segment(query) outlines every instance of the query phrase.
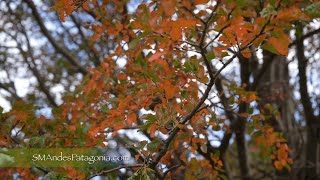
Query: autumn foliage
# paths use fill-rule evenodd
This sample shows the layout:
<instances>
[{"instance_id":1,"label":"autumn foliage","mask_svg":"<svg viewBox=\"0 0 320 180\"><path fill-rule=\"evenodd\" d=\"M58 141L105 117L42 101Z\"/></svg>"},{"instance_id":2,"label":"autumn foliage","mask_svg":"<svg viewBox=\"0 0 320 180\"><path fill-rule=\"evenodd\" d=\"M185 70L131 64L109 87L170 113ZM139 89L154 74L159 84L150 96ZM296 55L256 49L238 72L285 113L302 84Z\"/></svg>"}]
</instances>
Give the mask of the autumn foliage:
<instances>
[{"instance_id":1,"label":"autumn foliage","mask_svg":"<svg viewBox=\"0 0 320 180\"><path fill-rule=\"evenodd\" d=\"M94 14L96 21L87 23L85 27L94 32L89 43L93 48L96 41L104 38L105 34L109 34L109 40L117 43L116 49L101 62L100 67L88 68L89 73L75 91L64 97L64 103L53 111L53 119L47 119L43 116L38 117L34 115L35 107L17 102L11 111L2 115L0 146L15 147L17 143L10 136L12 127L19 127L29 141L19 141L19 147L35 147L39 148L56 147L105 147L110 139L119 139L119 131L135 130L148 137L149 141L133 142L126 144L134 158L143 165L135 167L127 167L134 172L131 178L145 178L174 179L175 175L183 174L185 179L228 179L225 154L234 133L236 139L250 142L249 152L261 157L277 171L290 171L290 167L293 162L286 139L269 123L269 119L278 115L272 104L262 104L256 91L255 82L249 81L249 75L241 75L240 82L225 81L222 73L234 63L243 63L250 62L253 54L262 49L274 54L286 56L291 41L288 32L294 28L296 23L308 23L316 16L305 9L317 2L307 1L246 1L224 0L213 1L203 0L163 0L142 2L133 13L128 12L127 1L59 0L52 9L59 13L61 21L65 21L70 14L84 11ZM91 177L94 173L70 168L66 169L51 169L72 178L82 179ZM8 175L18 173L23 177L34 177L39 176L28 169L9 169L4 172ZM218 145L210 143L213 133L223 135ZM119 66L120 60L125 66ZM245 170L240 174L246 176Z\"/></svg>"}]
</instances>

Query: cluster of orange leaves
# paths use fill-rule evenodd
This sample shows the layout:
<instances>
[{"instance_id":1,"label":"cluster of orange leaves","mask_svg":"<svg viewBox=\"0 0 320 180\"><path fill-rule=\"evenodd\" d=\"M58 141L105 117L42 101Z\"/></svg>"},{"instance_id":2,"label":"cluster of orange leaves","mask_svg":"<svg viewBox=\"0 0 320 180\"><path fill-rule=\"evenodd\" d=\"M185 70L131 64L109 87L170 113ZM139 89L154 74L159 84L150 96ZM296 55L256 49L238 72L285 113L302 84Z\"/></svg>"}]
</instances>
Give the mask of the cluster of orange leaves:
<instances>
[{"instance_id":1,"label":"cluster of orange leaves","mask_svg":"<svg viewBox=\"0 0 320 180\"><path fill-rule=\"evenodd\" d=\"M142 4L138 7L136 14L131 17L135 20L128 24L122 24L121 21L128 21L128 17L123 15L118 17L123 19L114 21L105 20L101 26L91 26L95 33L93 40L99 39L104 32L120 37L119 41L125 40L129 47L129 51L119 45L114 55L119 57L123 56L127 56L127 64L124 72L114 72L115 65L111 56L104 61L102 65L102 69L92 69L92 76L86 83L82 96L91 97L86 99L85 103L81 103L78 99L75 104L97 104L97 102L102 100L109 101L111 98L107 92L116 92L118 95L117 100L112 104L113 108L106 114L100 112L92 106L84 110L85 107L76 107L76 110L65 112L73 114L71 120L78 121L82 115L78 110L87 111L93 121L88 133L90 142L94 142L97 137L97 133L103 131L106 127L110 127L114 128L114 133L118 130L134 124L138 124L138 118L135 112L141 108L147 109L153 98L157 97L161 97L163 103L156 108L167 107L171 104L180 116L185 115L195 104L198 100L198 85L190 79L196 79L194 74L185 74L180 66L180 59L186 58L186 52L181 51L179 47L183 44L181 40L188 37L196 38L193 31L202 27L201 22L183 8L186 7L192 9L196 3L205 3L208 1L195 1L193 5L188 1L183 1L180 3L172 0L170 1L159 1L159 7L151 12L150 8L154 6L156 2L152 2L148 5ZM262 17L257 17L257 14L251 14L255 19L253 23L244 20L243 14L230 19L228 15L237 6L234 4L224 4L226 10L219 9L220 16L214 28L217 32L224 28L223 34L218 41L226 45L212 50L218 56L228 48L238 46L240 49L252 42L257 48L261 42L266 39L269 33L273 33L276 35L270 37L268 42L281 54L286 54L289 41L288 37L281 28L275 27L279 20L291 21L280 17L275 18L269 17L272 21L269 26L265 29L266 33L261 36L259 35L269 19ZM157 51L146 58L149 60L138 62L143 49L153 49ZM253 93L247 96L242 94L242 100L249 103L257 98ZM158 127L154 124L148 128L148 132L153 136ZM283 41L282 46L278 48L278 43L273 42L276 37ZM242 54L247 58L252 56L247 48ZM173 98L183 99L181 103L169 102ZM176 19L172 19L172 17L178 9L180 13ZM182 97L182 91L186 91L189 97ZM117 81L112 81L111 76L116 76ZM142 31L139 36L133 31ZM300 16L300 10L293 18ZM212 5L209 9L213 10L216 6ZM152 48L155 41L159 42ZM162 128L163 133L168 133ZM227 25L224 27L219 27L222 25ZM198 121L195 117L193 121Z\"/></svg>"},{"instance_id":2,"label":"cluster of orange leaves","mask_svg":"<svg viewBox=\"0 0 320 180\"><path fill-rule=\"evenodd\" d=\"M185 41L191 42L197 45L203 36L201 32L204 28L221 35L215 40L220 44L210 49L216 58L222 58L228 55L228 49L241 52L245 58L251 58L251 52L248 45L258 48L263 44L264 48L275 53L286 55L290 41L289 37L283 29L296 20L309 20L297 5L282 2L278 5L277 16L270 14L264 18L255 12L255 4L250 4L245 7L234 1L220 0L218 6L214 3L207 5L205 10L198 10L196 6L207 4L208 0L181 1L171 0L165 0L153 1L148 4L141 3L134 14L128 14L125 9L126 1L104 1L100 4L93 0L81 3L84 10L96 12L97 20L88 27L95 33L91 39L92 43L103 38L105 33L110 35L112 41L118 44L116 50L103 60L100 67L89 69L90 74L78 88L73 96L65 97L64 103L53 116L59 123L55 123L55 128L50 146L78 147L83 146L91 147L104 144L106 132L116 136L118 130L140 125L144 126L144 120L140 118L137 112L143 108L148 110L154 98L160 98L162 102L155 107L157 121L146 127L152 138L156 137L156 130L166 135L171 132L164 127L169 122L174 122L185 116L199 101L199 83L207 83L208 76L203 64L203 58L195 58L195 64L188 55L188 51L196 50L188 45ZM196 114L189 123L191 128L179 123L173 124L182 129L175 138L174 144L160 163L169 164L171 152L175 149L189 150L182 143L186 142L190 145L192 154L199 148L195 144L206 144L206 139L192 136L195 134L208 136L202 130L204 126L216 124L216 122L209 122L205 119L212 113L205 109ZM288 156L289 149L271 128L261 128L264 135L256 138L257 144L267 147L277 146L274 164L277 169L281 169L292 161ZM65 18L78 8L74 0L59 0L54 7L58 12L61 20L65 22ZM200 163L194 159L187 162L187 154L183 155L192 176L199 171L200 167L208 168L208 161L204 160ZM246 92L240 94L240 101L250 103L258 99L255 93ZM216 11L217 15L207 25L203 23L204 19L210 16L210 11ZM124 68L117 68L117 59L126 59L126 64ZM213 157L216 167L220 168L224 165L217 157ZM18 113L18 119L25 119L25 113ZM166 109L167 117L159 113ZM0 144L5 144L4 139L0 139ZM106 5L110 5L111 9L106 10ZM269 4L267 0L264 5L266 8ZM245 20L252 17L252 21ZM187 68L188 62L191 68ZM153 153L151 157L157 155Z\"/></svg>"},{"instance_id":3,"label":"cluster of orange leaves","mask_svg":"<svg viewBox=\"0 0 320 180\"><path fill-rule=\"evenodd\" d=\"M286 143L286 140L282 138L278 132L274 132L274 129L271 127L264 127L262 130L262 136L259 136L255 138L256 143L257 145L263 147L260 149L263 149L263 154L272 158L276 169L281 170L284 168L289 168L293 161L289 156L290 150Z\"/></svg>"}]
</instances>

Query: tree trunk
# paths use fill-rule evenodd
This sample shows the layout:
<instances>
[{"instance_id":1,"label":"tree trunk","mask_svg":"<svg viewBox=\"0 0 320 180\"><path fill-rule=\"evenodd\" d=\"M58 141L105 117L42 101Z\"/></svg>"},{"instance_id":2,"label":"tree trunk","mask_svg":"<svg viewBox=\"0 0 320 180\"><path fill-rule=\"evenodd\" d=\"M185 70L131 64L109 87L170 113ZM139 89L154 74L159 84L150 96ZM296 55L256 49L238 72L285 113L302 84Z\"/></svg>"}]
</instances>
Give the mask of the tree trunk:
<instances>
[{"instance_id":1,"label":"tree trunk","mask_svg":"<svg viewBox=\"0 0 320 180\"><path fill-rule=\"evenodd\" d=\"M259 106L262 107L266 104L270 104L277 108L278 113L279 111L279 116L272 115L273 112L266 112L273 116L267 122L278 132L282 132L284 137L288 140L288 146L293 150L291 153L291 157L302 152L298 151L301 138L301 134L295 124L294 116L296 100L294 98L292 90L289 83L289 74L287 61L285 56L281 56L273 54L267 51L263 51L263 61L266 63L271 61L271 63L262 77L259 84L257 88L258 95L261 99ZM293 179L294 176L286 170L276 171L276 179Z\"/></svg>"},{"instance_id":2,"label":"tree trunk","mask_svg":"<svg viewBox=\"0 0 320 180\"><path fill-rule=\"evenodd\" d=\"M305 119L307 127L306 128L306 151L305 162L304 166L305 166L304 170L302 174L302 178L309 179L318 179L320 178L318 170L320 168L318 163L319 155L319 138L320 140L319 134L320 130L319 119L315 115L314 111L308 91L307 80L307 73L306 69L308 64L308 59L305 57L303 40L300 40L303 32L303 28L301 24L298 24L296 30L296 37L297 41L296 48L296 52L298 61L299 77L299 90L301 98L301 102L303 106Z\"/></svg>"}]
</instances>

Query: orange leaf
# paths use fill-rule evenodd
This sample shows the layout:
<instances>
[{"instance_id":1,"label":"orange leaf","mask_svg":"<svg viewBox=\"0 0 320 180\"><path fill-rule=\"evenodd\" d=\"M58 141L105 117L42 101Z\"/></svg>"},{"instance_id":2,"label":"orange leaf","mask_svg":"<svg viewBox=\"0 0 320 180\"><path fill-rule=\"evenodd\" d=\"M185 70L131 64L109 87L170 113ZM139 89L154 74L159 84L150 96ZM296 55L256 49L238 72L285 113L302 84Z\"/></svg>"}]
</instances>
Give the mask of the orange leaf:
<instances>
[{"instance_id":1,"label":"orange leaf","mask_svg":"<svg viewBox=\"0 0 320 180\"><path fill-rule=\"evenodd\" d=\"M194 3L197 4L207 4L209 0L194 0Z\"/></svg>"},{"instance_id":2,"label":"orange leaf","mask_svg":"<svg viewBox=\"0 0 320 180\"><path fill-rule=\"evenodd\" d=\"M219 166L223 166L223 162L220 160L219 159L218 164Z\"/></svg>"},{"instance_id":3,"label":"orange leaf","mask_svg":"<svg viewBox=\"0 0 320 180\"><path fill-rule=\"evenodd\" d=\"M89 3L89 1L86 1L86 2L82 4L82 8L86 11L89 11L90 10L88 5Z\"/></svg>"},{"instance_id":4,"label":"orange leaf","mask_svg":"<svg viewBox=\"0 0 320 180\"><path fill-rule=\"evenodd\" d=\"M243 50L242 53L243 57L248 58L252 57L251 56L251 52L249 48L247 48Z\"/></svg>"},{"instance_id":5,"label":"orange leaf","mask_svg":"<svg viewBox=\"0 0 320 180\"><path fill-rule=\"evenodd\" d=\"M288 49L289 41L285 42L283 39L282 41L279 39L273 37L268 40L268 41L276 50L279 54L283 55L287 55L288 53ZM281 43L282 42L284 43Z\"/></svg>"},{"instance_id":6,"label":"orange leaf","mask_svg":"<svg viewBox=\"0 0 320 180\"><path fill-rule=\"evenodd\" d=\"M58 12L60 20L63 22L65 21L65 12L63 10L59 10Z\"/></svg>"},{"instance_id":7,"label":"orange leaf","mask_svg":"<svg viewBox=\"0 0 320 180\"><path fill-rule=\"evenodd\" d=\"M117 77L119 79L117 80L123 81L127 79L127 75L124 73L119 73Z\"/></svg>"},{"instance_id":8,"label":"orange leaf","mask_svg":"<svg viewBox=\"0 0 320 180\"><path fill-rule=\"evenodd\" d=\"M306 21L311 19L305 14L304 13L298 6L294 6L286 9L284 9L279 11L277 16L275 20L278 21L284 21L288 22L293 21L302 20Z\"/></svg>"},{"instance_id":9,"label":"orange leaf","mask_svg":"<svg viewBox=\"0 0 320 180\"><path fill-rule=\"evenodd\" d=\"M286 160L288 158L288 154L284 149L280 149L279 151L278 149L278 159L282 160Z\"/></svg>"},{"instance_id":10,"label":"orange leaf","mask_svg":"<svg viewBox=\"0 0 320 180\"><path fill-rule=\"evenodd\" d=\"M196 21L194 20L184 20L182 19L177 21L178 24L177 25L181 27L188 27L186 28L194 27L196 25Z\"/></svg>"},{"instance_id":11,"label":"orange leaf","mask_svg":"<svg viewBox=\"0 0 320 180\"><path fill-rule=\"evenodd\" d=\"M8 142L7 141L7 137L3 136L0 136L0 146L6 146Z\"/></svg>"},{"instance_id":12,"label":"orange leaf","mask_svg":"<svg viewBox=\"0 0 320 180\"><path fill-rule=\"evenodd\" d=\"M94 137L97 135L100 130L100 128L95 125L89 129L88 133L89 137L93 138Z\"/></svg>"},{"instance_id":13,"label":"orange leaf","mask_svg":"<svg viewBox=\"0 0 320 180\"><path fill-rule=\"evenodd\" d=\"M140 156L140 154L136 154L138 155L135 155L135 160L139 160Z\"/></svg>"},{"instance_id":14,"label":"orange leaf","mask_svg":"<svg viewBox=\"0 0 320 180\"><path fill-rule=\"evenodd\" d=\"M241 117L245 118L249 117L249 114L245 112L246 113L239 113L238 115Z\"/></svg>"},{"instance_id":15,"label":"orange leaf","mask_svg":"<svg viewBox=\"0 0 320 180\"><path fill-rule=\"evenodd\" d=\"M178 40L182 38L182 31L180 27L173 27L170 33L170 37L174 40Z\"/></svg>"},{"instance_id":16,"label":"orange leaf","mask_svg":"<svg viewBox=\"0 0 320 180\"><path fill-rule=\"evenodd\" d=\"M95 33L90 39L90 43L92 43L99 39L101 36L101 34L99 34Z\"/></svg>"},{"instance_id":17,"label":"orange leaf","mask_svg":"<svg viewBox=\"0 0 320 180\"><path fill-rule=\"evenodd\" d=\"M136 122L137 117L136 113L132 113L130 114L129 114L127 119L127 123L129 126L133 126L131 125Z\"/></svg>"},{"instance_id":18,"label":"orange leaf","mask_svg":"<svg viewBox=\"0 0 320 180\"><path fill-rule=\"evenodd\" d=\"M277 170L282 170L283 168L283 167L280 161L274 161L274 165Z\"/></svg>"},{"instance_id":19,"label":"orange leaf","mask_svg":"<svg viewBox=\"0 0 320 180\"><path fill-rule=\"evenodd\" d=\"M174 14L176 5L174 4L176 4L175 0L162 0L161 3L162 6L166 15L168 16L172 16Z\"/></svg>"},{"instance_id":20,"label":"orange leaf","mask_svg":"<svg viewBox=\"0 0 320 180\"><path fill-rule=\"evenodd\" d=\"M248 97L248 101L251 102L256 100L257 98L256 94L252 93L250 93L250 95Z\"/></svg>"},{"instance_id":21,"label":"orange leaf","mask_svg":"<svg viewBox=\"0 0 320 180\"><path fill-rule=\"evenodd\" d=\"M290 41L290 39L287 33L285 33L282 29L278 28L276 28L272 33L272 37L268 39L267 43L263 46L268 47L270 48L266 50L271 50L271 52L277 53L283 55L287 55L288 53L288 48Z\"/></svg>"},{"instance_id":22,"label":"orange leaf","mask_svg":"<svg viewBox=\"0 0 320 180\"><path fill-rule=\"evenodd\" d=\"M225 47L215 47L214 49L213 47L213 52L217 57L221 57L227 48Z\"/></svg>"},{"instance_id":23,"label":"orange leaf","mask_svg":"<svg viewBox=\"0 0 320 180\"><path fill-rule=\"evenodd\" d=\"M249 103L256 100L257 98L257 96L253 93L248 93L250 94L241 95L241 101L248 103Z\"/></svg>"},{"instance_id":24,"label":"orange leaf","mask_svg":"<svg viewBox=\"0 0 320 180\"><path fill-rule=\"evenodd\" d=\"M153 62L155 60L160 58L162 54L163 55L165 53L162 52L157 52L153 54L148 60L149 62Z\"/></svg>"},{"instance_id":25,"label":"orange leaf","mask_svg":"<svg viewBox=\"0 0 320 180\"><path fill-rule=\"evenodd\" d=\"M170 99L174 97L177 90L177 89L174 85L173 86L169 80L165 80L162 86L163 86L164 90L165 90L165 94L167 99Z\"/></svg>"}]
</instances>

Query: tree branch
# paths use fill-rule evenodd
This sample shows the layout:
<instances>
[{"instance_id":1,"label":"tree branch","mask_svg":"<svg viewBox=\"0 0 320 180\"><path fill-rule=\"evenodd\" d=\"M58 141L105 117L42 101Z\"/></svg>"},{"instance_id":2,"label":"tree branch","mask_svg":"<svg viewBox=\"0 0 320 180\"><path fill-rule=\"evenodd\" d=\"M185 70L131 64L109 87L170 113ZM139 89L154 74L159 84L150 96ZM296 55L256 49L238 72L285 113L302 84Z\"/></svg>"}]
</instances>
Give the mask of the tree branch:
<instances>
[{"instance_id":1,"label":"tree branch","mask_svg":"<svg viewBox=\"0 0 320 180\"><path fill-rule=\"evenodd\" d=\"M307 127L307 132L306 155L306 160L305 164L304 173L305 173L303 178L308 179L314 179L317 175L317 166L310 166L310 164L317 164L317 159L318 154L317 149L319 138L318 132L320 127L319 126L312 105L308 91L307 78L306 72L308 61L304 54L304 48L302 35L303 33L303 29L301 24L298 24L296 28L296 39L299 39L296 44L296 52L298 61L298 65L299 73L298 71L299 79L299 86L300 86L299 90L301 99L300 99L303 106Z\"/></svg>"},{"instance_id":2,"label":"tree branch","mask_svg":"<svg viewBox=\"0 0 320 180\"><path fill-rule=\"evenodd\" d=\"M23 28L22 30L22 34L23 33L26 39L28 50L31 60L32 66L30 63L26 54L23 50L22 47L18 47L19 51L20 50L23 57L29 68L32 72L33 74L36 78L39 84L41 91L43 91L50 103L51 104L55 107L58 107L58 105L55 101L54 97L51 95L50 90L45 84L45 80L44 79L41 75L36 67L35 60L30 42L26 32Z\"/></svg>"},{"instance_id":3,"label":"tree branch","mask_svg":"<svg viewBox=\"0 0 320 180\"><path fill-rule=\"evenodd\" d=\"M174 170L180 167L182 164L181 163L176 165L175 165L171 167L166 171L164 172L163 176L165 179L166 176L169 172Z\"/></svg>"},{"instance_id":4,"label":"tree branch","mask_svg":"<svg viewBox=\"0 0 320 180\"><path fill-rule=\"evenodd\" d=\"M85 36L83 30L82 32L81 26L80 24L74 16L72 13L70 16L72 21L73 21L77 28L84 44L85 46L86 51L90 57L92 52L93 57L91 57L92 60L96 67L100 65L100 60L98 55L96 51L90 44L88 40Z\"/></svg>"},{"instance_id":5,"label":"tree branch","mask_svg":"<svg viewBox=\"0 0 320 180\"><path fill-rule=\"evenodd\" d=\"M46 27L35 5L33 1L31 0L23 0L29 7L32 11L32 15L33 15L40 28L41 32L46 36L49 41L56 50L57 52L61 54L73 65L83 74L87 74L87 70L79 64L77 60L73 56L67 49L65 49L57 43Z\"/></svg>"},{"instance_id":6,"label":"tree branch","mask_svg":"<svg viewBox=\"0 0 320 180\"><path fill-rule=\"evenodd\" d=\"M204 102L207 98L211 90L211 89L215 82L215 80L221 72L222 70L226 68L226 66L230 64L236 56L237 55L233 55L218 71L214 74L210 80L209 84L208 84L203 96L202 96L200 100L194 108L182 119L180 124L184 125L193 117ZM170 144L176 135L180 130L179 126L176 126L173 130L171 134L169 136L165 141L162 148L159 152L157 157L155 159L150 165L150 166L153 170L164 155L165 155Z\"/></svg>"},{"instance_id":7,"label":"tree branch","mask_svg":"<svg viewBox=\"0 0 320 180\"><path fill-rule=\"evenodd\" d=\"M320 33L320 28L318 29L317 29L313 31L311 31L305 34L300 37L296 37L296 40L295 40L289 44L289 48L293 46L298 44L300 40L301 41L302 41L310 37L312 37L312 36Z\"/></svg>"}]
</instances>

